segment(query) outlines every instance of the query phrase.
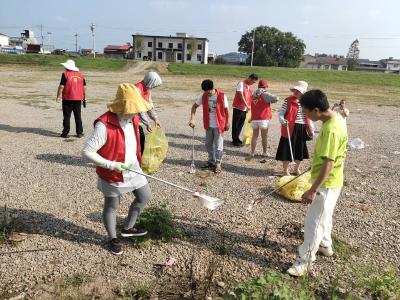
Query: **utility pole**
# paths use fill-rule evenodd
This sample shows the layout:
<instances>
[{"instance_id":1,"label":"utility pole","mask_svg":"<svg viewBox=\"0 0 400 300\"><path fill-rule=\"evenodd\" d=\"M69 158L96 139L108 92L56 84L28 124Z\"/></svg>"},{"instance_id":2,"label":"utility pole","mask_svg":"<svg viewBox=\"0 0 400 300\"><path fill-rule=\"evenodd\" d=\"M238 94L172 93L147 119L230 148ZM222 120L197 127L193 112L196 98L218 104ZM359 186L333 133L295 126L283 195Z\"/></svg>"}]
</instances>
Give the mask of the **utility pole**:
<instances>
[{"instance_id":1,"label":"utility pole","mask_svg":"<svg viewBox=\"0 0 400 300\"><path fill-rule=\"evenodd\" d=\"M253 65L253 59L254 53L255 37L255 33L256 29L255 28L253 32L252 45L251 60L251 68Z\"/></svg>"},{"instance_id":2,"label":"utility pole","mask_svg":"<svg viewBox=\"0 0 400 300\"><path fill-rule=\"evenodd\" d=\"M75 44L76 52L78 52L78 37L79 35L77 33L73 36L75 36Z\"/></svg>"},{"instance_id":3,"label":"utility pole","mask_svg":"<svg viewBox=\"0 0 400 300\"><path fill-rule=\"evenodd\" d=\"M94 32L95 24L94 26L93 21L90 26L90 30L92 31L92 46L93 58L95 58L95 36Z\"/></svg>"},{"instance_id":4,"label":"utility pole","mask_svg":"<svg viewBox=\"0 0 400 300\"><path fill-rule=\"evenodd\" d=\"M43 27L41 23L40 27L41 33L41 48L43 52L43 46L44 44L43 37L44 39L43 34Z\"/></svg>"},{"instance_id":5,"label":"utility pole","mask_svg":"<svg viewBox=\"0 0 400 300\"><path fill-rule=\"evenodd\" d=\"M51 36L52 32L47 32L48 40L48 48L47 46L48 49L47 50L51 52L52 51L51 48Z\"/></svg>"}]
</instances>

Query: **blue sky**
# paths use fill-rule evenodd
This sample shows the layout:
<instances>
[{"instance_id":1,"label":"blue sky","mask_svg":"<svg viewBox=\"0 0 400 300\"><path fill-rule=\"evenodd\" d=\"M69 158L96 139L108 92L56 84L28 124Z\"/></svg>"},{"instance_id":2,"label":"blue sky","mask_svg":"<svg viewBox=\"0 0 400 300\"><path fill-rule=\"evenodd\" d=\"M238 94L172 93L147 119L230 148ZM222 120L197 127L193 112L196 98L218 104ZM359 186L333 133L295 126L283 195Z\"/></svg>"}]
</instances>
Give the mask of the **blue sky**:
<instances>
[{"instance_id":1,"label":"blue sky","mask_svg":"<svg viewBox=\"0 0 400 300\"><path fill-rule=\"evenodd\" d=\"M220 1L164 0L133 1L123 0L116 1L72 0L65 1L33 0L18 1L0 0L0 32L12 36L18 36L23 29L31 29L40 37L40 24L42 24L46 43L48 39L47 32L51 32L50 38L57 48L75 49L75 33L79 33L78 44L83 48L91 48L91 33L89 27L91 22L95 23L96 43L96 50L101 52L106 44L123 44L132 40L131 35L137 33L153 35L173 35L177 32L183 32L200 37L207 37L210 41L210 50L220 54L237 50L237 43L245 32L259 25L275 26L282 31L291 31L307 45L306 53L322 53L346 55L350 44L357 37L360 42L360 57L374 59L393 57L400 58L400 0L365 1L357 0L308 0L252 1L224 0Z\"/></svg>"}]
</instances>

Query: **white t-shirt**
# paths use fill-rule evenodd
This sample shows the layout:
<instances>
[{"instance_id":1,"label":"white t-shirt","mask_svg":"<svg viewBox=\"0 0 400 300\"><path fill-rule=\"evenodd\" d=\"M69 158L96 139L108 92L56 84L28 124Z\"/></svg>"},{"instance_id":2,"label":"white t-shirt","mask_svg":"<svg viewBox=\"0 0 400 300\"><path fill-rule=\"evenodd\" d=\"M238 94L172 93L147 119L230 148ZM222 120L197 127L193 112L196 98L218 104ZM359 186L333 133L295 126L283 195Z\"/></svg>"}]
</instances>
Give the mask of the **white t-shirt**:
<instances>
[{"instance_id":1,"label":"white t-shirt","mask_svg":"<svg viewBox=\"0 0 400 300\"><path fill-rule=\"evenodd\" d=\"M215 94L209 97L208 97L209 117L209 124L210 128L217 128L216 115L217 94L218 93L215 93ZM196 102L197 105L200 106L202 105L202 100L203 94L201 94L201 95L197 97ZM228 103L226 95L224 95L224 108L228 108Z\"/></svg>"}]
</instances>

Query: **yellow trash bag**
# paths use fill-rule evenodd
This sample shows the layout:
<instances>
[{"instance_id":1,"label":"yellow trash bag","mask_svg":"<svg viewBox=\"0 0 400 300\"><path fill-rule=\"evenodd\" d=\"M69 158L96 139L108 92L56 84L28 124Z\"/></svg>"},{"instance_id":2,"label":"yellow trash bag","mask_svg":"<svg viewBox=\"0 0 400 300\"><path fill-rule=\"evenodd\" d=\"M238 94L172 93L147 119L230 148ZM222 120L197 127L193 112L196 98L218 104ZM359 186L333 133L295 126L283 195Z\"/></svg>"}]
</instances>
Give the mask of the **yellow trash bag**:
<instances>
[{"instance_id":1,"label":"yellow trash bag","mask_svg":"<svg viewBox=\"0 0 400 300\"><path fill-rule=\"evenodd\" d=\"M251 112L248 112L245 122L243 134L243 136L242 140L243 144L247 145L251 144L252 134L253 134L253 130L250 123L251 117Z\"/></svg>"},{"instance_id":2,"label":"yellow trash bag","mask_svg":"<svg viewBox=\"0 0 400 300\"><path fill-rule=\"evenodd\" d=\"M310 172L307 172L301 176L277 191L278 194L292 201L301 201L301 197L305 191L307 191L311 186L310 177ZM286 183L295 177L296 176L283 176L276 182L275 187L276 188Z\"/></svg>"},{"instance_id":3,"label":"yellow trash bag","mask_svg":"<svg viewBox=\"0 0 400 300\"><path fill-rule=\"evenodd\" d=\"M142 158L142 162L141 167L144 173L148 174L152 174L158 169L162 162L166 157L167 152L168 148L168 140L165 135L163 131L160 127L155 127L151 133L149 133L146 139L145 146Z\"/></svg>"}]
</instances>

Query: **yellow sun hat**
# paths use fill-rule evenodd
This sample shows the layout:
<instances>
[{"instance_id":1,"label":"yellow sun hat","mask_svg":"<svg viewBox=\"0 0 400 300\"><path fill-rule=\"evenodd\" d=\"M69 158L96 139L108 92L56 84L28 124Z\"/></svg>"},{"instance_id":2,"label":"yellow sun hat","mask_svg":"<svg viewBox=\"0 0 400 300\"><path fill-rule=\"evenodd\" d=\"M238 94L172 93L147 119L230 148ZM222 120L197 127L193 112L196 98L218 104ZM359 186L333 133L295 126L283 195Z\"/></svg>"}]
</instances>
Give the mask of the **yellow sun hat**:
<instances>
[{"instance_id":1,"label":"yellow sun hat","mask_svg":"<svg viewBox=\"0 0 400 300\"><path fill-rule=\"evenodd\" d=\"M117 92L114 101L111 103L107 104L109 111L120 115L127 114L135 114L151 110L152 106L142 97L138 88L132 84L127 83L119 84Z\"/></svg>"}]
</instances>

